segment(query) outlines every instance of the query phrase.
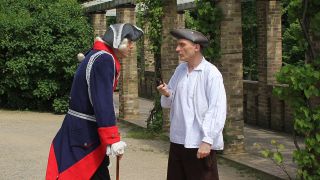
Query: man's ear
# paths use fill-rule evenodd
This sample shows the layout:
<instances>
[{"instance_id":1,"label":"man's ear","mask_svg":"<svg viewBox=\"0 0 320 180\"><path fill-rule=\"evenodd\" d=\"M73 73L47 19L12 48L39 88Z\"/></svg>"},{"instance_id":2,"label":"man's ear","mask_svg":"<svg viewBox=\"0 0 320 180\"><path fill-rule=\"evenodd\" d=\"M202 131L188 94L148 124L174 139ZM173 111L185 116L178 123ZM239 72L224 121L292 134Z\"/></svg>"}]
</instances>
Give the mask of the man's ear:
<instances>
[{"instance_id":1,"label":"man's ear","mask_svg":"<svg viewBox=\"0 0 320 180\"><path fill-rule=\"evenodd\" d=\"M201 46L199 44L195 44L195 49L196 51L200 51L201 50Z\"/></svg>"}]
</instances>

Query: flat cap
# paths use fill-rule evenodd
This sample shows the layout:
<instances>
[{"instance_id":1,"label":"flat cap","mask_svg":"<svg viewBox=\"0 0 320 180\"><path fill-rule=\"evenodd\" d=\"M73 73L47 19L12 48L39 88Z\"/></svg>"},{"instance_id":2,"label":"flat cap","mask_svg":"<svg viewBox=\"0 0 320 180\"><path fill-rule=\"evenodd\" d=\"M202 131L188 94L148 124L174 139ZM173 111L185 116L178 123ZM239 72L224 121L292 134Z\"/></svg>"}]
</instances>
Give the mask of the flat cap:
<instances>
[{"instance_id":1,"label":"flat cap","mask_svg":"<svg viewBox=\"0 0 320 180\"><path fill-rule=\"evenodd\" d=\"M178 39L186 39L196 44L200 44L202 47L206 47L209 43L209 41L207 37L206 37L200 32L194 30L188 29L175 29L171 31L170 30L171 35Z\"/></svg>"}]
</instances>

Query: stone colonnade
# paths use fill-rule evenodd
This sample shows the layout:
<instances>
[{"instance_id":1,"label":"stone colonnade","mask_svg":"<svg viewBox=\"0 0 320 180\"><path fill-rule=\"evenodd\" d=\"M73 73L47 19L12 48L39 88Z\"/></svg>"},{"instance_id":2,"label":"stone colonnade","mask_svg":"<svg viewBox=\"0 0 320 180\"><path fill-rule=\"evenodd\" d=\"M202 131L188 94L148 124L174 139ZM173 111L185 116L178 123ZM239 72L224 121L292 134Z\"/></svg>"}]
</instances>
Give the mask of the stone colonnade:
<instances>
[{"instance_id":1,"label":"stone colonnade","mask_svg":"<svg viewBox=\"0 0 320 180\"><path fill-rule=\"evenodd\" d=\"M91 15L91 22L94 29L94 35L97 36L102 36L104 33L106 29L106 17L105 12L97 12Z\"/></svg>"},{"instance_id":2,"label":"stone colonnade","mask_svg":"<svg viewBox=\"0 0 320 180\"><path fill-rule=\"evenodd\" d=\"M162 20L163 27L162 32L161 58L161 73L162 77L165 82L168 82L178 64L178 57L176 52L175 51L176 45L176 41L170 34L170 30L177 28L178 19L177 18L177 4L176 0L172 1L173 0L164 0L163 2L164 4L163 11L165 15L164 16ZM164 121L163 125L164 129L169 129L170 124L169 121L169 109L163 109L163 117ZM181 26L184 27L184 25Z\"/></svg>"},{"instance_id":3,"label":"stone colonnade","mask_svg":"<svg viewBox=\"0 0 320 180\"><path fill-rule=\"evenodd\" d=\"M221 51L221 58L217 61L217 66L220 70L223 76L227 95L227 119L225 127L224 135L226 143L225 153L244 152L244 142L243 129L244 125L243 116L243 72L242 45L242 35L241 12L241 1L235 0L221 0L216 4L223 10L223 19L221 23L221 37L220 41Z\"/></svg>"},{"instance_id":4,"label":"stone colonnade","mask_svg":"<svg viewBox=\"0 0 320 180\"><path fill-rule=\"evenodd\" d=\"M271 126L271 106L270 89L268 86L276 85L275 73L280 71L282 64L282 45L281 22L281 2L278 0L267 1L263 0L257 0L256 9L257 7L258 41L258 76L259 80L258 85L259 90L258 103L258 111L257 124L267 128Z\"/></svg>"},{"instance_id":5,"label":"stone colonnade","mask_svg":"<svg viewBox=\"0 0 320 180\"><path fill-rule=\"evenodd\" d=\"M119 108L119 119L136 119L139 115L138 87L138 80L137 63L137 59L136 46L134 46L134 49L132 49L131 55L125 59L120 60L121 66L121 72L119 82L119 103L120 107ZM127 23L136 24L135 11L135 5L128 5L126 6L118 7L116 13L117 20L116 18L117 23Z\"/></svg>"},{"instance_id":6,"label":"stone colonnade","mask_svg":"<svg viewBox=\"0 0 320 180\"><path fill-rule=\"evenodd\" d=\"M118 87L120 92L119 93L119 119L135 119L139 117L139 112L138 89L138 81L137 64L137 60L136 47L134 47L130 56L125 59L120 60L121 66L121 71L119 79ZM126 22L128 23L135 24L136 19L135 18L135 4L128 4L121 6L117 7L116 15L116 19L117 23L122 23ZM91 16L92 23L94 30L95 36L102 36L107 28L106 21L106 17L105 12L100 12L98 13L92 13Z\"/></svg>"},{"instance_id":7,"label":"stone colonnade","mask_svg":"<svg viewBox=\"0 0 320 180\"><path fill-rule=\"evenodd\" d=\"M222 8L224 16L221 26L221 57L216 64L222 73L227 93L228 103L228 112L225 133L226 146L225 153L238 153L244 151L244 143L243 128L244 124L243 117L243 72L241 15L241 1L235 0L218 0L217 5ZM281 65L281 8L279 1L257 0L258 23L259 29L258 34L259 48L259 78L261 91L265 90L265 85L274 83L274 73L280 69ZM180 27L184 27L184 14L177 14L177 4L176 0L164 0L164 15L162 21L164 25L162 32L163 39L161 49L161 56L162 76L164 81L168 81L179 62L176 52L175 53L176 41L169 34L169 30ZM138 96L137 57L135 52L132 56L122 62L122 66L120 84L120 118L125 119L135 118L139 115ZM117 22L124 22L135 23L135 18L134 5L121 6L117 8ZM105 21L105 17L97 14L92 14L95 33L99 35L101 31L105 32L105 27L98 22ZM164 127L169 128L168 112L165 112L165 120ZM265 117L261 116L261 121L265 122ZM148 40L143 43L148 47ZM151 59L147 64L154 64ZM266 101L259 100L262 105ZM264 94L260 92L262 100Z\"/></svg>"}]
</instances>

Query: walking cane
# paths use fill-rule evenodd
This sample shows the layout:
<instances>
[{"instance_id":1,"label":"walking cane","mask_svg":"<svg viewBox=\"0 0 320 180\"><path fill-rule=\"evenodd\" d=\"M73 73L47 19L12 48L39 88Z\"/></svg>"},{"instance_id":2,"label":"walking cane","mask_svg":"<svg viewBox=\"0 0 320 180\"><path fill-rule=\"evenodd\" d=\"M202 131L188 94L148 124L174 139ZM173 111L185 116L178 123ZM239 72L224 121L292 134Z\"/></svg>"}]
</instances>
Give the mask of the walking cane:
<instances>
[{"instance_id":1,"label":"walking cane","mask_svg":"<svg viewBox=\"0 0 320 180\"><path fill-rule=\"evenodd\" d=\"M117 156L116 169L116 180L119 180L119 164L120 160L119 162L120 158L121 157Z\"/></svg>"}]
</instances>

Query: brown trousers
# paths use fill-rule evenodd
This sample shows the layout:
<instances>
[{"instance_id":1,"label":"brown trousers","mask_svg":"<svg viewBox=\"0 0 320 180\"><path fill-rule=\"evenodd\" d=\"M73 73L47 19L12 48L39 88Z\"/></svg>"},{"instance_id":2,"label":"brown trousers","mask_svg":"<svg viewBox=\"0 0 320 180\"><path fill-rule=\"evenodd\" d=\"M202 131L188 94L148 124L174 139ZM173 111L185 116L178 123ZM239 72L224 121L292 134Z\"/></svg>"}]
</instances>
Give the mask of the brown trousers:
<instances>
[{"instance_id":1,"label":"brown trousers","mask_svg":"<svg viewBox=\"0 0 320 180\"><path fill-rule=\"evenodd\" d=\"M206 158L198 159L196 155L197 155L198 148L184 148L184 146L180 144L171 143L170 146L168 164L167 176L167 180L219 180L218 170L217 167L216 153L213 149L210 153Z\"/></svg>"}]
</instances>

